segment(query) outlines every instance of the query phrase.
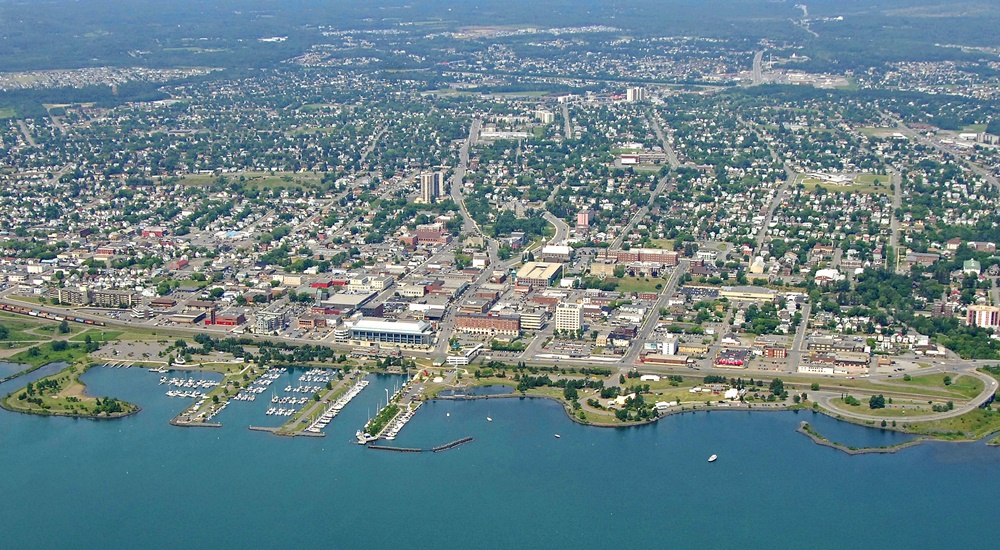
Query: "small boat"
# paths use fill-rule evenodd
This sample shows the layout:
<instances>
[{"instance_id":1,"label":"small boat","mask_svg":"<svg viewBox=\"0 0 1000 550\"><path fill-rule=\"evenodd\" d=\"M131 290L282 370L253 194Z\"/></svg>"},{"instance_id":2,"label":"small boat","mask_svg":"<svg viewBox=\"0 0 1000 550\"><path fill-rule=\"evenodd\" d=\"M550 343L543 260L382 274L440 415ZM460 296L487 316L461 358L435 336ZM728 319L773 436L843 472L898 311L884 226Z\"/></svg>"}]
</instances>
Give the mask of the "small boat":
<instances>
[{"instance_id":1,"label":"small boat","mask_svg":"<svg viewBox=\"0 0 1000 550\"><path fill-rule=\"evenodd\" d=\"M559 434L554 434L555 438L561 438L561 435Z\"/></svg>"},{"instance_id":2,"label":"small boat","mask_svg":"<svg viewBox=\"0 0 1000 550\"><path fill-rule=\"evenodd\" d=\"M718 457L715 453L708 458L708 462L711 462L709 463L716 461Z\"/></svg>"},{"instance_id":3,"label":"small boat","mask_svg":"<svg viewBox=\"0 0 1000 550\"><path fill-rule=\"evenodd\" d=\"M447 414L446 412L446 417L450 417L450 412L448 412Z\"/></svg>"},{"instance_id":4,"label":"small boat","mask_svg":"<svg viewBox=\"0 0 1000 550\"><path fill-rule=\"evenodd\" d=\"M488 422L492 422L494 420L491 417L487 416L487 418Z\"/></svg>"}]
</instances>

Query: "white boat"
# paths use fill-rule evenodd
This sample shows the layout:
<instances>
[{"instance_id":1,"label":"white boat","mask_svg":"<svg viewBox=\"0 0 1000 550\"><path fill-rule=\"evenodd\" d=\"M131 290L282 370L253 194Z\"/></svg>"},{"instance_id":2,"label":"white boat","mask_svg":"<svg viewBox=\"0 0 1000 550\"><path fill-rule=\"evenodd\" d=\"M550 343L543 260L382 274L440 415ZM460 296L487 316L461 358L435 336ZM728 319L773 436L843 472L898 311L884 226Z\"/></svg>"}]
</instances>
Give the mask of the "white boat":
<instances>
[{"instance_id":1,"label":"white boat","mask_svg":"<svg viewBox=\"0 0 1000 550\"><path fill-rule=\"evenodd\" d=\"M492 422L494 420L491 417L487 416L487 418L488 422Z\"/></svg>"},{"instance_id":2,"label":"white boat","mask_svg":"<svg viewBox=\"0 0 1000 550\"><path fill-rule=\"evenodd\" d=\"M708 462L711 462L709 463L716 461L718 457L715 453L708 458Z\"/></svg>"},{"instance_id":3,"label":"white boat","mask_svg":"<svg viewBox=\"0 0 1000 550\"><path fill-rule=\"evenodd\" d=\"M561 438L561 436L562 435L558 434L553 435L556 437L554 438Z\"/></svg>"}]
</instances>

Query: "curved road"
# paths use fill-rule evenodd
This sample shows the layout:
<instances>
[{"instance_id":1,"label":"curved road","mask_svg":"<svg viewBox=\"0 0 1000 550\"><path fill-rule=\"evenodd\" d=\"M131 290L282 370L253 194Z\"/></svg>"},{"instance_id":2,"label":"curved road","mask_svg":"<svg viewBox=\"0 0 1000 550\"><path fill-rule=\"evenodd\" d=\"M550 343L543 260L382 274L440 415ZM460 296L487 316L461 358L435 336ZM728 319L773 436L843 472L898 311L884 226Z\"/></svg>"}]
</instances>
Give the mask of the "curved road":
<instances>
[{"instance_id":1,"label":"curved road","mask_svg":"<svg viewBox=\"0 0 1000 550\"><path fill-rule=\"evenodd\" d=\"M974 370L962 370L961 374L973 376L985 382L985 390L967 403L952 410L940 413L927 414L903 417L884 417L876 415L861 414L832 405L832 400L840 397L841 393L829 392L815 392L817 402L823 407L836 414L855 419L864 420L887 420L924 421L944 419L959 416L979 407L998 391L998 384L996 380L989 376ZM895 384L888 387L899 388Z\"/></svg>"}]
</instances>

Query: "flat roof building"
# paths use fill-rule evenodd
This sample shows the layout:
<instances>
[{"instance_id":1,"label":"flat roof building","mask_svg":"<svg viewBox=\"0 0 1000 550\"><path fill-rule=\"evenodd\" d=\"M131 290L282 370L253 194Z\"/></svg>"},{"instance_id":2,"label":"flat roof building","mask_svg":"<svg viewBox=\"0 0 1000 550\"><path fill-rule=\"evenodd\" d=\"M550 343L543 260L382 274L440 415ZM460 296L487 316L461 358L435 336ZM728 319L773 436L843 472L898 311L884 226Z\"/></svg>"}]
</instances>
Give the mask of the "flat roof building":
<instances>
[{"instance_id":1,"label":"flat roof building","mask_svg":"<svg viewBox=\"0 0 1000 550\"><path fill-rule=\"evenodd\" d=\"M360 345L378 343L393 344L405 346L424 347L431 345L433 341L433 333L429 324L422 321L411 322L376 320L362 318L353 325L350 330L350 339Z\"/></svg>"},{"instance_id":2,"label":"flat roof building","mask_svg":"<svg viewBox=\"0 0 1000 550\"><path fill-rule=\"evenodd\" d=\"M561 274L564 266L560 263L532 262L528 262L517 272L517 284L522 285L538 287L543 287L550 286Z\"/></svg>"}]
</instances>

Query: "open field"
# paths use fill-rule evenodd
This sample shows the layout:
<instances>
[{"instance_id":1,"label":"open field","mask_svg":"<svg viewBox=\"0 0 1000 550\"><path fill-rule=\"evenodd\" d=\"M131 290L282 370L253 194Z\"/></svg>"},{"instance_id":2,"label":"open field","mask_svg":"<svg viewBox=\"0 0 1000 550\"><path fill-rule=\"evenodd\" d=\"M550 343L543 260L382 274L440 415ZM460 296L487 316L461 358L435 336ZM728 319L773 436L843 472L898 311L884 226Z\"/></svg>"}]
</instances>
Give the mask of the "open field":
<instances>
[{"instance_id":1,"label":"open field","mask_svg":"<svg viewBox=\"0 0 1000 550\"><path fill-rule=\"evenodd\" d=\"M616 280L616 290L620 292L658 292L657 284L661 289L665 279L649 277L645 278L635 277L624 277Z\"/></svg>"}]
</instances>

